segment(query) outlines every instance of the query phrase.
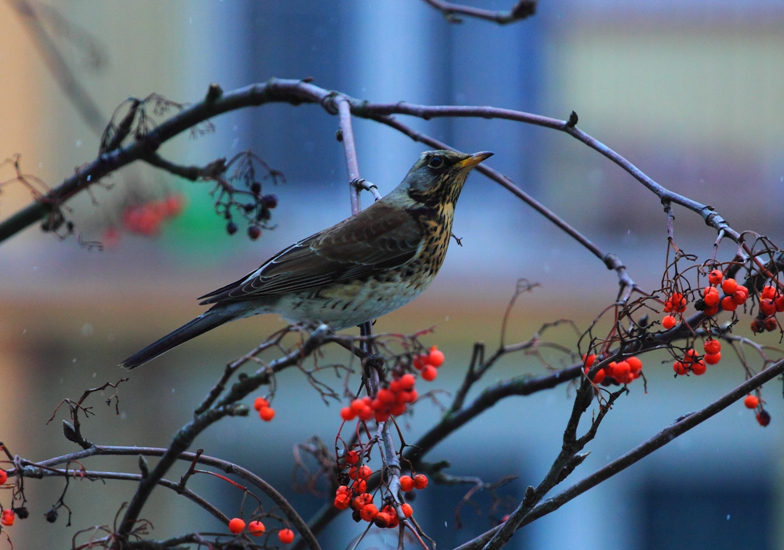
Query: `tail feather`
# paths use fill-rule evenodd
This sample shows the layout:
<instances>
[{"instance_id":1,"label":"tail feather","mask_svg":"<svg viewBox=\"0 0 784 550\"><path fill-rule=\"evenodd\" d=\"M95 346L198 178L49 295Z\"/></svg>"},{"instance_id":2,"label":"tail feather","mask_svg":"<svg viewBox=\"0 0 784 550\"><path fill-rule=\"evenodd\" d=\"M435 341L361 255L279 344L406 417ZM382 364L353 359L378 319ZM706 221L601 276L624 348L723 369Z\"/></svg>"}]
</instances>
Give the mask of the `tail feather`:
<instances>
[{"instance_id":1,"label":"tail feather","mask_svg":"<svg viewBox=\"0 0 784 550\"><path fill-rule=\"evenodd\" d=\"M217 311L213 309L208 311L153 343L120 363L120 366L130 370L142 365L185 342L235 318L233 314L223 311Z\"/></svg>"}]
</instances>

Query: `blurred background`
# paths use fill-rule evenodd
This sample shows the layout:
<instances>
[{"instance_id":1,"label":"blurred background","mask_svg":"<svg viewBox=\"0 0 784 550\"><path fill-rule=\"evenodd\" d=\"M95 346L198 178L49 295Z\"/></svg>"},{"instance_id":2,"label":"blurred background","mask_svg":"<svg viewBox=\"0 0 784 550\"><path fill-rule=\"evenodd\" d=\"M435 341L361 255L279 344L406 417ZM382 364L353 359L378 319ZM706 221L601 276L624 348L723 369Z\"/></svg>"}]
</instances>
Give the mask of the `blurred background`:
<instances>
[{"instance_id":1,"label":"blurred background","mask_svg":"<svg viewBox=\"0 0 784 550\"><path fill-rule=\"evenodd\" d=\"M0 1L0 159L20 154L22 170L53 186L96 156L102 127L124 99L157 93L182 104L201 100L213 81L228 90L271 78L313 78L316 85L373 101L500 106L565 119L574 109L582 129L613 148L668 188L715 207L738 230L752 229L782 243L784 183L784 3L685 0L543 2L534 18L504 27L469 19L454 25L421 0L297 0L176 2L97 0L28 3ZM253 242L241 231L231 237L214 211L210 184L188 182L143 165L132 165L66 205L83 239L104 241L104 251L90 250L32 227L1 245L0 252L0 438L13 453L36 461L78 450L61 435L62 410L46 425L62 398L78 399L84 389L130 377L120 388L119 415L102 403L112 392L90 398L96 415L84 425L86 438L101 444L166 446L230 360L247 352L283 321L268 315L222 327L129 374L116 368L117 362L203 311L194 298L237 279L287 244L346 218L350 212L344 156L335 136L337 119L316 106L271 105L215 118L215 132L168 142L159 153L177 163L201 165L251 149L286 176L286 183L263 182L264 191L280 197L271 222L278 226ZM517 534L510 548L771 549L784 547L784 411L779 380L762 392L774 421L766 430L738 403L643 461ZM602 263L491 181L472 175L460 200L454 230L464 246L453 246L439 277L422 298L377 322L376 330L408 333L435 326L424 342L446 351L447 363L432 387L451 392L464 374L475 340L497 347L503 313L520 277L542 285L518 300L507 333L507 342L529 339L543 323L567 317L582 331L616 297L617 279ZM666 250L666 219L656 198L618 167L564 134L502 120L404 120L463 151L493 150L491 164L587 235L605 251L617 253L644 290L660 288ZM506 400L431 452L428 459L451 461L449 473L495 480L510 473L521 476L501 493L514 501L543 477L557 453L573 394L566 386L532 396ZM255 418L226 420L199 438L196 447L249 468L277 486L308 516L322 501L292 487L292 447L317 434L331 447L338 428L339 403L324 404L299 373L291 371L277 379L276 420L264 425ZM681 416L703 407L744 380L744 371L730 351L705 376L673 379L668 355L644 356L647 392L639 380L609 415L574 481L623 454ZM16 548L67 547L78 529L112 523L119 506L135 491L130 483L72 482L64 500L73 509L72 527L66 527L65 510L53 526L41 518L63 492L60 479L25 483L31 517L8 529ZM360 172L385 194L398 184L424 147L382 126L355 120ZM430 488L415 501L416 516L443 549L459 544L493 525L488 496L477 497L482 513L466 506L461 511L462 529L455 527L455 509L468 487ZM211 515L159 489L146 509L156 539L197 530L226 531ZM184 197L184 210L150 237L123 232L122 216L129 206L170 196ZM704 261L712 255L715 236L695 214L675 208L676 244ZM240 514L242 493L216 480L193 479L193 487L231 516ZM548 372L536 356L505 357L486 382ZM323 535L323 548L344 548L362 530L345 515ZM70 101L52 74L52 48L62 57L83 89ZM30 191L17 183L2 186L0 220L30 203ZM410 420L406 438L412 442L439 417L438 408L423 402ZM88 459L90 469L136 471L136 460ZM577 332L562 327L544 336L576 350ZM508 10L512 0L473 1L474 6ZM549 355L551 366L569 364L569 356ZM718 258L729 259L735 250L725 243ZM777 346L778 335L765 334L761 342ZM6 163L0 182L14 177ZM386 541L374 538L363 545L381 547ZM325 361L348 361L337 351ZM737 330L748 334L748 315Z\"/></svg>"}]
</instances>

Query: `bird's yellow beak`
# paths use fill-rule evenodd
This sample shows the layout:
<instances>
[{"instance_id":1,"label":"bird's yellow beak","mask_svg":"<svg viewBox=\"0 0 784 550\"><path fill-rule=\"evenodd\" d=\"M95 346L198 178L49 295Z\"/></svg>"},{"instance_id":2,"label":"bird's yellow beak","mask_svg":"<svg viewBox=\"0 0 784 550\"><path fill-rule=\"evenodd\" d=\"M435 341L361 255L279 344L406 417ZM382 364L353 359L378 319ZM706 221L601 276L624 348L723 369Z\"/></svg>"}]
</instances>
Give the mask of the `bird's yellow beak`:
<instances>
[{"instance_id":1,"label":"bird's yellow beak","mask_svg":"<svg viewBox=\"0 0 784 550\"><path fill-rule=\"evenodd\" d=\"M474 154L462 161L456 164L462 169L465 168L471 168L479 164L491 156L495 153L485 151Z\"/></svg>"}]
</instances>

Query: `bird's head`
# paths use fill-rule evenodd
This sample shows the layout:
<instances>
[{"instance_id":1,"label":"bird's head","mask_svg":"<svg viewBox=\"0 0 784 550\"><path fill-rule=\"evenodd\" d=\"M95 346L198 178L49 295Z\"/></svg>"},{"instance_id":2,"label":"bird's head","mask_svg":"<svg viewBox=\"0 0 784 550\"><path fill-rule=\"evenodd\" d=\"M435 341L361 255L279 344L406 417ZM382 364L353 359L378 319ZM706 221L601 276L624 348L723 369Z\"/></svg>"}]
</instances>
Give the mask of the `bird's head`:
<instances>
[{"instance_id":1,"label":"bird's head","mask_svg":"<svg viewBox=\"0 0 784 550\"><path fill-rule=\"evenodd\" d=\"M400 186L402 191L406 192L413 201L433 207L439 204L456 203L469 172L481 162L494 154L490 152L481 152L473 154L467 154L446 150L436 150L422 153L419 159L410 170Z\"/></svg>"}]
</instances>

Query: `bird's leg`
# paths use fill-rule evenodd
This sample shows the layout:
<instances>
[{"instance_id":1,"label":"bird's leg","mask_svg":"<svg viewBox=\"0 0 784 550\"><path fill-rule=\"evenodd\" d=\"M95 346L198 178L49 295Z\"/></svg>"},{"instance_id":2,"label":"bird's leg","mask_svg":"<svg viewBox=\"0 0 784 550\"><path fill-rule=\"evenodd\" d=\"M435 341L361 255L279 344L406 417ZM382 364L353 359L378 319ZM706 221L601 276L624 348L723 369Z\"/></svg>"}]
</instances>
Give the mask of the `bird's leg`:
<instances>
[{"instance_id":1,"label":"bird's leg","mask_svg":"<svg viewBox=\"0 0 784 550\"><path fill-rule=\"evenodd\" d=\"M381 199L381 196L376 185L368 181L363 178L355 178L349 183L354 187L360 190L370 191L373 195L375 201Z\"/></svg>"}]
</instances>

